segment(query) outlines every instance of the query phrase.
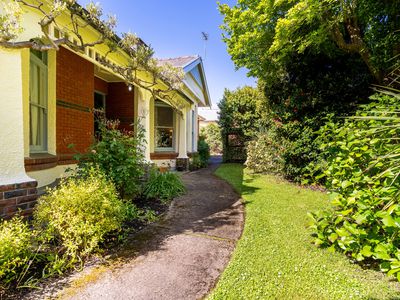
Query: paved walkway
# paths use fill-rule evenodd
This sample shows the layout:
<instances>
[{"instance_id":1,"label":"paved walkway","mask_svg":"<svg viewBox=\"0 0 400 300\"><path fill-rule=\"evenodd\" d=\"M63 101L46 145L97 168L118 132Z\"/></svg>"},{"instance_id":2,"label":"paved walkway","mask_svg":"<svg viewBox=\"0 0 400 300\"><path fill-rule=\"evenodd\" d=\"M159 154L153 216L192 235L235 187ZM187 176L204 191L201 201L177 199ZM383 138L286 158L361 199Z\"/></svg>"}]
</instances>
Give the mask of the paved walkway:
<instances>
[{"instance_id":1,"label":"paved walkway","mask_svg":"<svg viewBox=\"0 0 400 300\"><path fill-rule=\"evenodd\" d=\"M214 286L219 276L226 266L237 241L241 234L243 222L243 212L238 196L228 184L213 175L217 163L214 158L214 162L209 168L187 174L182 177L189 191L186 195L175 200L165 221L150 227L140 233L132 244L132 250L139 254L134 258L127 258L125 263L119 268L106 271L94 282L90 283L69 295L69 299L147 299L199 299L207 295Z\"/></svg>"}]
</instances>

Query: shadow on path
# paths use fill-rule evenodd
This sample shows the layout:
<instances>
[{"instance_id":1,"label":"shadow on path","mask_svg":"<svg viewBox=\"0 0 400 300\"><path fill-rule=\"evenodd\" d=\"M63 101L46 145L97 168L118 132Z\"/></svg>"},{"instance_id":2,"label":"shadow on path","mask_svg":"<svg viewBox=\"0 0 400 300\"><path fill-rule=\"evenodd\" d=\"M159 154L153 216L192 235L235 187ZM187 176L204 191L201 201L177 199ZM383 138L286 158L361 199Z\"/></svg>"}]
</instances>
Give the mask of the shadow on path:
<instances>
[{"instance_id":1,"label":"shadow on path","mask_svg":"<svg viewBox=\"0 0 400 300\"><path fill-rule=\"evenodd\" d=\"M174 200L168 213L164 220L148 227L135 236L117 257L122 263L107 270L94 280L84 285L77 290L66 289L63 294L64 298L75 299L198 299L204 297L214 286L219 276L226 266L234 249L236 241L240 238L243 225L243 208L240 202L240 198L226 182L216 177L213 173L221 161L220 157L212 157L208 168L184 174L183 180L187 188L187 194Z\"/></svg>"}]
</instances>

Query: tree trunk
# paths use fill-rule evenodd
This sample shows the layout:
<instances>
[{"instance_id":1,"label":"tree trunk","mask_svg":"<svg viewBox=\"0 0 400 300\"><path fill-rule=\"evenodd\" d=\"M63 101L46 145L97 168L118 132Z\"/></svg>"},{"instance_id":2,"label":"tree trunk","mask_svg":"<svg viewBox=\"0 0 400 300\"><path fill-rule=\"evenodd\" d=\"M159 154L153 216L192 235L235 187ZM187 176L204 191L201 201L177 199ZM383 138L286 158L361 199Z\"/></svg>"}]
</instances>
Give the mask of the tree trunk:
<instances>
[{"instance_id":1,"label":"tree trunk","mask_svg":"<svg viewBox=\"0 0 400 300\"><path fill-rule=\"evenodd\" d=\"M362 38L361 31L359 27L355 21L347 20L345 24L345 28L350 38L350 42L346 41L338 25L334 29L333 36L334 40L340 49L350 53L358 53L368 68L370 72L378 83L382 83L383 79L383 72L378 68L373 65L371 61L371 55L369 50Z\"/></svg>"}]
</instances>

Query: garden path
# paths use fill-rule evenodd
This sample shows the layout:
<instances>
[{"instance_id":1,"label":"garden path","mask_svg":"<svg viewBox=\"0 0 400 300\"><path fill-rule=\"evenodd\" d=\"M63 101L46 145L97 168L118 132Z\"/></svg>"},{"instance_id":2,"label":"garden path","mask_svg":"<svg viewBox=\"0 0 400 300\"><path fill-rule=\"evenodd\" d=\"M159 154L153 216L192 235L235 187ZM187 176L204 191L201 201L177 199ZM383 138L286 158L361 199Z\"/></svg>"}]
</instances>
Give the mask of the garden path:
<instances>
[{"instance_id":1,"label":"garden path","mask_svg":"<svg viewBox=\"0 0 400 300\"><path fill-rule=\"evenodd\" d=\"M147 299L198 299L204 297L214 286L219 276L226 266L237 241L241 235L243 224L243 209L238 196L226 182L218 178L213 174L219 162L218 158L213 158L210 167L183 175L183 180L188 190L187 194L178 198L174 201L166 218L161 222L148 227L137 235L127 256L126 260L120 267L107 270L94 280L72 291L63 292L63 299ZM134 250L135 257L131 258Z\"/></svg>"}]
</instances>

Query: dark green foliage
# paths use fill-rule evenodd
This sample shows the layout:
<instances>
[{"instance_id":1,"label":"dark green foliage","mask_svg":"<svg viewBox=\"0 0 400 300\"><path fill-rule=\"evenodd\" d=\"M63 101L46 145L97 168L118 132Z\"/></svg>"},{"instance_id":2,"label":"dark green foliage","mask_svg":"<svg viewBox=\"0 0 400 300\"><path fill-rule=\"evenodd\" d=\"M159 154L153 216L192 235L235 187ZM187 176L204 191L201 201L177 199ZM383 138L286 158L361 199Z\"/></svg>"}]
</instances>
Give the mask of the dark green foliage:
<instances>
[{"instance_id":1,"label":"dark green foliage","mask_svg":"<svg viewBox=\"0 0 400 300\"><path fill-rule=\"evenodd\" d=\"M245 143L256 136L261 124L261 113L260 108L262 104L263 95L258 89L247 86L231 91L226 89L223 98L218 105L220 109L219 118L219 125L221 129L221 133L223 146L223 158L225 162L232 161L240 161L244 162L246 159Z\"/></svg>"},{"instance_id":2,"label":"dark green foliage","mask_svg":"<svg viewBox=\"0 0 400 300\"><path fill-rule=\"evenodd\" d=\"M356 104L362 102L370 93L369 85L371 78L368 71L358 58L350 56L339 55L332 59L321 55L317 56L298 56L281 76L276 76L268 81L261 84L266 96L263 104L270 114L264 114L261 122L274 137L284 146L277 155L283 159L282 175L286 178L298 182L304 181L309 172L307 168L311 163L318 163L321 153L317 137L319 128L323 126L327 115L334 113L336 117L344 116L354 111ZM266 165L271 164L267 160Z\"/></svg>"},{"instance_id":3,"label":"dark green foliage","mask_svg":"<svg viewBox=\"0 0 400 300\"><path fill-rule=\"evenodd\" d=\"M357 117L346 120L343 125L328 122L321 132L321 136L327 137L321 147L327 157L327 168L322 176L326 176L326 184L330 191L333 205L332 209L312 214L313 226L316 233L316 244L340 250L350 255L357 261L367 261L374 260L380 263L381 270L396 275L400 280L400 258L399 254L400 242L400 207L399 202L400 176L400 145L398 138L400 131L399 104L400 97L392 93L391 95L379 94L373 97L374 102L364 107L357 113Z\"/></svg>"},{"instance_id":4,"label":"dark green foliage","mask_svg":"<svg viewBox=\"0 0 400 300\"><path fill-rule=\"evenodd\" d=\"M198 153L201 164L201 167L204 167L208 166L208 162L210 157L210 150L209 146L205 140L201 139L199 139L198 142Z\"/></svg>"},{"instance_id":5,"label":"dark green foliage","mask_svg":"<svg viewBox=\"0 0 400 300\"><path fill-rule=\"evenodd\" d=\"M78 174L84 176L93 166L97 168L109 178L113 182L121 197L134 197L140 193L141 181L144 174L144 155L141 147L145 143L143 129L138 125L136 132L122 131L118 129L119 125L119 121L103 120L99 119L100 139L96 140L87 154L79 155Z\"/></svg>"},{"instance_id":6,"label":"dark green foliage","mask_svg":"<svg viewBox=\"0 0 400 300\"><path fill-rule=\"evenodd\" d=\"M264 90L266 103L264 104L270 111L273 116L267 115L268 118L272 117L283 123L292 122L303 123L304 118L316 118L311 122L307 122L306 126L311 126L313 130L318 129L323 123L322 118L330 113L334 113L338 116L350 114L355 110L357 104L366 100L371 93L370 85L373 81L366 68L359 58L353 56L341 54L330 57L323 55L298 55L292 58L291 63L286 66L282 71L261 82L262 89Z\"/></svg>"},{"instance_id":7,"label":"dark green foliage","mask_svg":"<svg viewBox=\"0 0 400 300\"><path fill-rule=\"evenodd\" d=\"M209 162L210 154L210 148L208 144L203 138L204 137L200 137L198 141L198 152L193 154L189 162L189 170L192 171L207 167Z\"/></svg>"},{"instance_id":8,"label":"dark green foliage","mask_svg":"<svg viewBox=\"0 0 400 300\"><path fill-rule=\"evenodd\" d=\"M149 179L144 188L143 192L144 196L148 199L159 199L164 202L168 202L174 198L181 195L185 193L186 190L180 178L177 174L169 172L165 172L161 173L156 169L151 170Z\"/></svg>"}]
</instances>

